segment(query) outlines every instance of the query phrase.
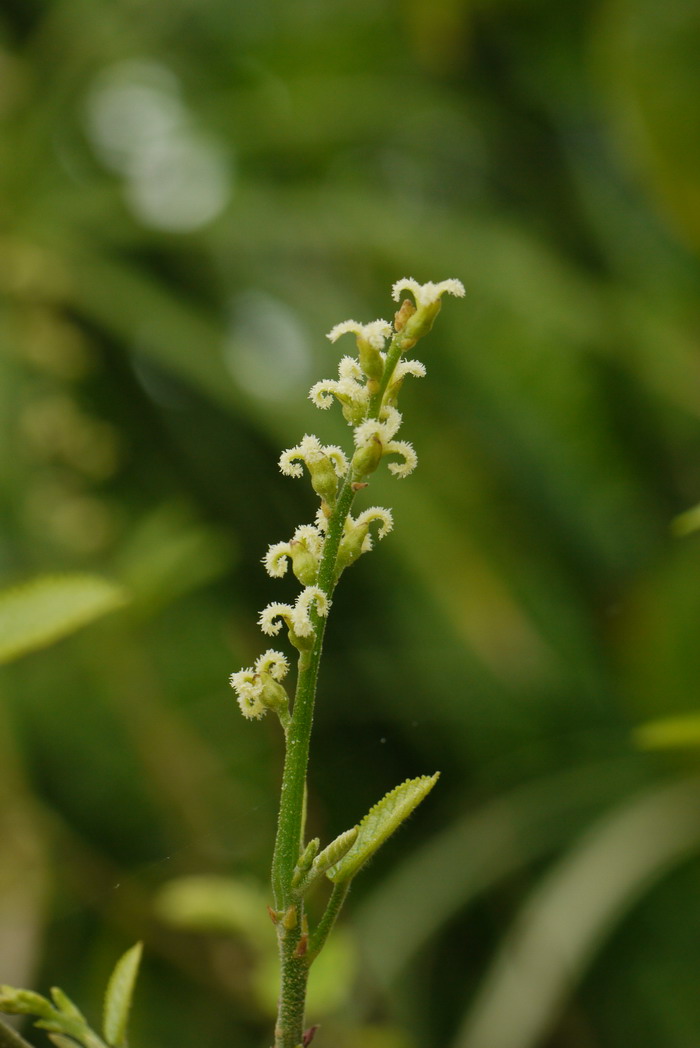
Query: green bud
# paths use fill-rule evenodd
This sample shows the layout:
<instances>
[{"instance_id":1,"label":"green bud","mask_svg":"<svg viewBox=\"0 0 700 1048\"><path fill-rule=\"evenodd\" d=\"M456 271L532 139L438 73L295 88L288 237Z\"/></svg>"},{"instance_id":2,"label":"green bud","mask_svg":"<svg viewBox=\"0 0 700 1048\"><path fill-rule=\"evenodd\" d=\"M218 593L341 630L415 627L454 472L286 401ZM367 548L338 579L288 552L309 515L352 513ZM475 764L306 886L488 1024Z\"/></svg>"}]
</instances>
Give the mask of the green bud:
<instances>
[{"instance_id":1,"label":"green bud","mask_svg":"<svg viewBox=\"0 0 700 1048\"><path fill-rule=\"evenodd\" d=\"M337 562L338 569L341 571L355 562L363 552L362 547L369 530L369 524L358 524L354 523L346 528L339 547Z\"/></svg>"},{"instance_id":2,"label":"green bud","mask_svg":"<svg viewBox=\"0 0 700 1048\"><path fill-rule=\"evenodd\" d=\"M6 985L0 985L0 1011L6 1014L19 1014L43 1016L48 1018L54 1014L54 1010L50 1002L42 996L31 991L16 988Z\"/></svg>"},{"instance_id":3,"label":"green bud","mask_svg":"<svg viewBox=\"0 0 700 1048\"><path fill-rule=\"evenodd\" d=\"M292 881L292 887L296 888L301 882L307 874L318 852L320 845L320 841L317 837L308 842L298 861L293 874Z\"/></svg>"},{"instance_id":4,"label":"green bud","mask_svg":"<svg viewBox=\"0 0 700 1048\"><path fill-rule=\"evenodd\" d=\"M368 475L376 470L381 460L383 453L383 448L381 440L378 435L376 435L356 450L351 463L354 476L359 477Z\"/></svg>"},{"instance_id":5,"label":"green bud","mask_svg":"<svg viewBox=\"0 0 700 1048\"><path fill-rule=\"evenodd\" d=\"M290 544L290 552L292 564L292 569L297 579L305 586L312 585L316 582L318 571L318 559L308 548L305 543L293 540Z\"/></svg>"},{"instance_id":6,"label":"green bud","mask_svg":"<svg viewBox=\"0 0 700 1048\"><path fill-rule=\"evenodd\" d=\"M369 380L378 383L381 381L384 369L384 365L379 348L366 339L358 336L357 343L359 354L359 360L362 370Z\"/></svg>"},{"instance_id":7,"label":"green bud","mask_svg":"<svg viewBox=\"0 0 700 1048\"><path fill-rule=\"evenodd\" d=\"M276 713L281 714L288 711L289 705L289 699L285 687L267 674L262 674L263 684L260 696L260 700L264 706L275 711Z\"/></svg>"},{"instance_id":8,"label":"green bud","mask_svg":"<svg viewBox=\"0 0 700 1048\"><path fill-rule=\"evenodd\" d=\"M438 314L441 308L441 299L438 298L433 301L423 306L414 313L406 322L403 328L403 336L406 340L410 340L413 344L429 333Z\"/></svg>"},{"instance_id":9,"label":"green bud","mask_svg":"<svg viewBox=\"0 0 700 1048\"><path fill-rule=\"evenodd\" d=\"M338 478L332 463L329 458L325 457L316 461L312 461L307 463L311 478L312 487L318 496L330 506L334 506L338 485Z\"/></svg>"}]
</instances>

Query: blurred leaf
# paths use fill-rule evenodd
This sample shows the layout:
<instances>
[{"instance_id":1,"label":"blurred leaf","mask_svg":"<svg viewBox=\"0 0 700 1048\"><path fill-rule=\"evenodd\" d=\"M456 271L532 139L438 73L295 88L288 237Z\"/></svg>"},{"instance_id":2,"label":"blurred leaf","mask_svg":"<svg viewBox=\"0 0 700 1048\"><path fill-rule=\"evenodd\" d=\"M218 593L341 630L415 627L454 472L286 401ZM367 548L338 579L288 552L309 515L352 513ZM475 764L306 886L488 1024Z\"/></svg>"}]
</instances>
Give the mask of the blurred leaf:
<instances>
[{"instance_id":1,"label":"blurred leaf","mask_svg":"<svg viewBox=\"0 0 700 1048\"><path fill-rule=\"evenodd\" d=\"M700 744L700 714L663 718L644 723L636 728L633 734L634 741L641 749L659 749L691 747L696 749Z\"/></svg>"},{"instance_id":2,"label":"blurred leaf","mask_svg":"<svg viewBox=\"0 0 700 1048\"><path fill-rule=\"evenodd\" d=\"M665 873L700 847L700 780L695 778L652 789L622 804L592 826L577 845L545 876L527 901L486 974L475 1001L469 1005L452 1048L533 1048L543 1041L572 990L608 934L647 889Z\"/></svg>"},{"instance_id":3,"label":"blurred leaf","mask_svg":"<svg viewBox=\"0 0 700 1048\"><path fill-rule=\"evenodd\" d=\"M125 592L113 583L96 576L82 575L65 575L40 578L0 593L0 663L7 662L48 645L124 604L126 600Z\"/></svg>"},{"instance_id":4,"label":"blurred leaf","mask_svg":"<svg viewBox=\"0 0 700 1048\"><path fill-rule=\"evenodd\" d=\"M109 980L105 995L103 1019L103 1031L106 1041L115 1048L123 1048L127 1043L127 1029L130 1009L142 952L142 943L139 942L132 947L119 959Z\"/></svg>"},{"instance_id":5,"label":"blurred leaf","mask_svg":"<svg viewBox=\"0 0 700 1048\"><path fill-rule=\"evenodd\" d=\"M178 878L166 884L156 898L156 912L161 919L177 927L195 931L225 933L242 937L257 950L274 950L274 937L270 920L267 911L267 897L260 887L252 882L211 875L195 875Z\"/></svg>"}]
</instances>

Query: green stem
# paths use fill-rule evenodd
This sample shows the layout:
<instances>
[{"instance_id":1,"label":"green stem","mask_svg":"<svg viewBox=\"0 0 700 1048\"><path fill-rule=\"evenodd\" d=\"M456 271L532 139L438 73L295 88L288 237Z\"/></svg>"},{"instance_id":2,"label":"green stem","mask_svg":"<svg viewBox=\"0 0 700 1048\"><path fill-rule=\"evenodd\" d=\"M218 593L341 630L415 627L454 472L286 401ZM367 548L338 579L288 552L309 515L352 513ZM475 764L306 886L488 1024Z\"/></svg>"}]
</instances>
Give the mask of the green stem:
<instances>
[{"instance_id":1,"label":"green stem","mask_svg":"<svg viewBox=\"0 0 700 1048\"><path fill-rule=\"evenodd\" d=\"M0 1048L32 1048L32 1046L25 1040L11 1027L0 1019Z\"/></svg>"},{"instance_id":2,"label":"green stem","mask_svg":"<svg viewBox=\"0 0 700 1048\"><path fill-rule=\"evenodd\" d=\"M400 331L392 339L387 352L383 374L379 387L371 397L368 414L368 418L378 418L383 398L398 362L406 348L406 341ZM409 345L413 344L412 340Z\"/></svg>"},{"instance_id":3,"label":"green stem","mask_svg":"<svg viewBox=\"0 0 700 1048\"><path fill-rule=\"evenodd\" d=\"M350 888L350 879L334 885L325 911L322 918L310 939L307 956L310 965L318 955L323 947L333 927Z\"/></svg>"},{"instance_id":4,"label":"green stem","mask_svg":"<svg viewBox=\"0 0 700 1048\"><path fill-rule=\"evenodd\" d=\"M303 824L304 792L319 664L322 648L326 619L318 616L314 610L312 614L315 627L314 643L310 650L300 654L295 699L290 723L286 735L286 748L277 831L272 868L272 884L275 907L281 911L286 910L293 901L291 883L293 871L301 851ZM318 577L318 585L330 600L335 586L336 560L345 522L355 494L350 473L341 486L336 505L329 521Z\"/></svg>"},{"instance_id":5,"label":"green stem","mask_svg":"<svg viewBox=\"0 0 700 1048\"><path fill-rule=\"evenodd\" d=\"M290 722L286 734L286 748L277 831L272 868L272 884L275 906L281 918L278 927L281 967L281 987L278 1016L275 1034L275 1048L296 1048L302 1041L307 978L310 961L306 955L307 937L304 930L303 903L295 904L295 894L292 888L293 872L302 850L303 838L306 777L318 672L326 621L313 610L312 615L315 631L312 648L300 654L296 693ZM355 493L352 474L349 470L339 490L335 507L329 520L318 576L318 586L330 599L335 588L337 556L345 524Z\"/></svg>"}]
</instances>

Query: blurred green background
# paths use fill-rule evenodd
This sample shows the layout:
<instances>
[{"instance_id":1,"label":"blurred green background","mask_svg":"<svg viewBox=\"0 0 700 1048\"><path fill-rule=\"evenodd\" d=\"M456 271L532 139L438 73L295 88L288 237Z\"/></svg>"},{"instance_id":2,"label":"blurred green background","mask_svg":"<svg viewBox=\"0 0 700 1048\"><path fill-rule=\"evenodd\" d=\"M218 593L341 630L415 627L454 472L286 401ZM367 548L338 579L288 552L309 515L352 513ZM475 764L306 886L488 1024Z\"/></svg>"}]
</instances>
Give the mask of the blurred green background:
<instances>
[{"instance_id":1,"label":"blurred green background","mask_svg":"<svg viewBox=\"0 0 700 1048\"><path fill-rule=\"evenodd\" d=\"M681 729L679 746L640 745L637 726L660 717L693 715L700 706L700 538L672 536L672 519L700 500L700 135L700 7L677 0L605 0L572 4L532 0L4 0L0 13L0 340L0 585L47 572L87 570L124 583L130 607L2 670L0 723L0 980L45 989L58 981L94 1018L111 964L136 937L146 938L146 960L134 1010L134 1046L262 1048L270 1039L272 929L261 927L282 751L275 723L242 721L226 678L262 651L256 613L294 588L266 577L259 558L315 511L309 487L279 475L276 456L310 430L335 443L348 437L338 413L319 414L306 398L311 383L334 374L339 353L323 336L337 321L390 316L389 286L400 277L463 280L467 299L447 301L431 338L419 346L429 377L403 391L404 430L419 451L420 469L407 481L377 478L369 499L395 508L396 532L343 579L329 632L313 755L309 819L326 841L404 777L442 769L441 785L356 884L330 967L318 977L311 1019L323 1022L318 1048L694 1048L700 1041L700 797L694 741ZM224 892L228 926L201 932L165 920L162 890L191 892L168 907L181 915ZM232 884L179 882L176 877L233 877Z\"/></svg>"}]
</instances>

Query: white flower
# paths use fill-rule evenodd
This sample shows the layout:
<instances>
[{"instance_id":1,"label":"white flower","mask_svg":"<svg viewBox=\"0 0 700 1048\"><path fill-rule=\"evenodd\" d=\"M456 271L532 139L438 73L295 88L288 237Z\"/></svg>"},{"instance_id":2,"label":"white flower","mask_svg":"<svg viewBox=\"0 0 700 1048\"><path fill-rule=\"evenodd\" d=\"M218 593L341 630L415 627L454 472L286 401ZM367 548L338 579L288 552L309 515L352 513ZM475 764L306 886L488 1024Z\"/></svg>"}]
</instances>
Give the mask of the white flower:
<instances>
[{"instance_id":1,"label":"white flower","mask_svg":"<svg viewBox=\"0 0 700 1048\"><path fill-rule=\"evenodd\" d=\"M293 612L293 622L294 632L301 637L309 637L313 631L313 626L310 616L310 608L314 605L319 616L326 617L328 613L330 604L326 595L321 589L315 586L307 586L298 596Z\"/></svg>"},{"instance_id":2,"label":"white flower","mask_svg":"<svg viewBox=\"0 0 700 1048\"><path fill-rule=\"evenodd\" d=\"M269 708L264 699L270 700L270 691L284 697L284 691L276 685L271 685L270 681L279 682L286 676L289 669L289 662L282 653L269 648L265 653L258 657L253 667L249 667L231 674L229 680L236 693L240 709L244 716L249 719L258 719L266 713Z\"/></svg>"},{"instance_id":3,"label":"white flower","mask_svg":"<svg viewBox=\"0 0 700 1048\"><path fill-rule=\"evenodd\" d=\"M257 658L255 665L255 671L259 674L268 673L275 681L280 681L287 675L289 668L289 664L287 659L284 654L273 649L269 649Z\"/></svg>"},{"instance_id":4,"label":"white flower","mask_svg":"<svg viewBox=\"0 0 700 1048\"><path fill-rule=\"evenodd\" d=\"M405 289L411 292L414 298L417 309L421 309L432 305L437 302L445 292L457 297L463 297L465 293L464 287L458 279L449 279L438 283L428 282L422 285L412 278L404 278L393 284L392 293L394 300L399 302L401 291Z\"/></svg>"},{"instance_id":5,"label":"white flower","mask_svg":"<svg viewBox=\"0 0 700 1048\"><path fill-rule=\"evenodd\" d=\"M258 719L265 714L266 709L261 700L263 685L262 681L251 667L231 674L229 680L236 693L239 706L243 715L249 719Z\"/></svg>"},{"instance_id":6,"label":"white flower","mask_svg":"<svg viewBox=\"0 0 700 1048\"><path fill-rule=\"evenodd\" d=\"M261 630L268 635L275 635L279 633L283 624L287 624L288 629L299 637L309 637L313 632L313 625L310 615L311 606L315 606L318 616L325 617L328 613L330 603L325 593L316 586L307 586L299 595L294 606L280 603L271 603L260 613L259 622Z\"/></svg>"},{"instance_id":7,"label":"white flower","mask_svg":"<svg viewBox=\"0 0 700 1048\"><path fill-rule=\"evenodd\" d=\"M316 406L323 410L329 409L335 396L342 406L344 415L350 424L362 418L366 413L369 401L369 392L363 382L363 372L356 358L346 356L340 359L338 370L340 377L336 380L328 379L317 382L310 390L309 397Z\"/></svg>"},{"instance_id":8,"label":"white flower","mask_svg":"<svg viewBox=\"0 0 700 1048\"><path fill-rule=\"evenodd\" d=\"M404 460L399 463L390 463L388 467L393 474L400 478L408 476L415 468L417 464L417 457L415 451L410 443L393 439L400 426L402 417L396 408L390 406L384 408L384 420L370 419L357 426L354 432L354 440L359 452L366 448L378 445L381 447L381 455L397 454Z\"/></svg>"},{"instance_id":9,"label":"white flower","mask_svg":"<svg viewBox=\"0 0 700 1048\"><path fill-rule=\"evenodd\" d=\"M337 477L342 477L347 470L348 466L347 460L342 450L336 446L323 446L316 436L306 434L298 445L282 452L279 461L280 471L285 475L297 478L303 476L303 466L299 463L304 462L312 473L313 467L322 464L325 460L329 460Z\"/></svg>"},{"instance_id":10,"label":"white flower","mask_svg":"<svg viewBox=\"0 0 700 1048\"><path fill-rule=\"evenodd\" d=\"M341 335L352 332L360 339L377 349L383 350L386 339L392 336L393 330L390 324L385 320L379 319L365 325L359 323L353 320L349 320L335 325L331 331L326 336L331 342L335 342Z\"/></svg>"}]
</instances>

